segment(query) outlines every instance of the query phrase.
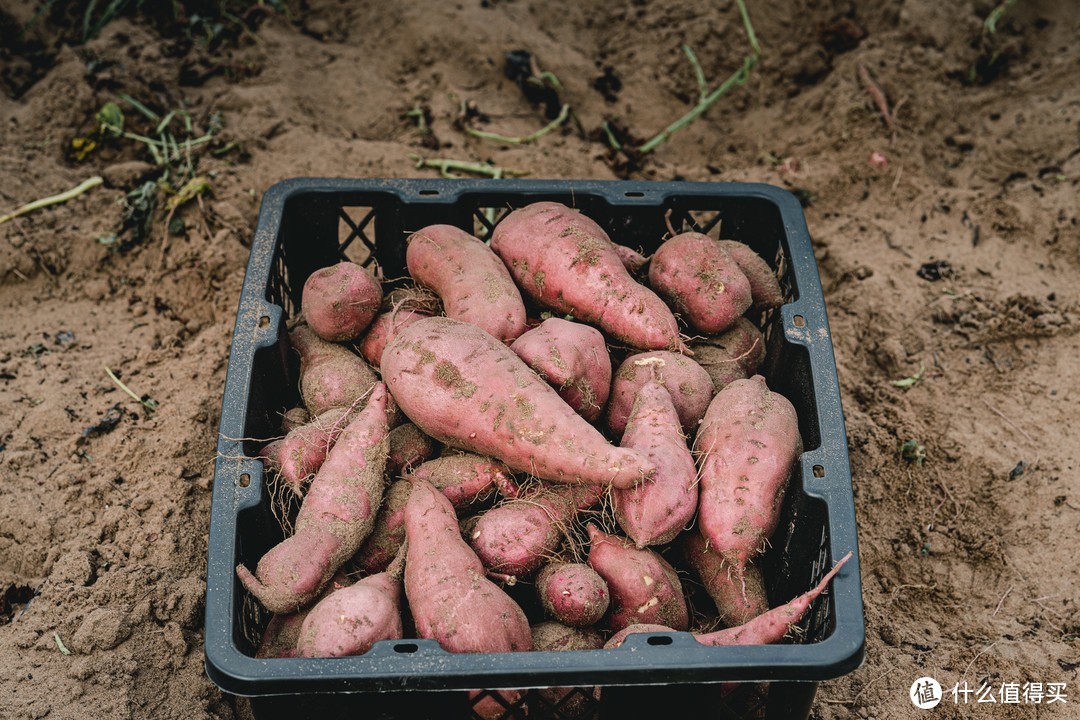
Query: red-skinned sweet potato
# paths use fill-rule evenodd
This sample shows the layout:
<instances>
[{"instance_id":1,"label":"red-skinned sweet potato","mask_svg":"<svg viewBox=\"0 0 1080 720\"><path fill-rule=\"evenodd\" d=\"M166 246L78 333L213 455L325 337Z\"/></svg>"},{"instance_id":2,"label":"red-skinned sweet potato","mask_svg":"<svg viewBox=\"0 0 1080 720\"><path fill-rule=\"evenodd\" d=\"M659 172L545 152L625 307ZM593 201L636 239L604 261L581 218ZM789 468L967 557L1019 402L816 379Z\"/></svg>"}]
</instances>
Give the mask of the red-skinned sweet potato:
<instances>
[{"instance_id":1,"label":"red-skinned sweet potato","mask_svg":"<svg viewBox=\"0 0 1080 720\"><path fill-rule=\"evenodd\" d=\"M422 310L402 308L381 313L373 321L359 346L360 352L364 359L374 367L379 368L380 359L385 346L399 330L418 320L431 315L431 313Z\"/></svg>"},{"instance_id":2,"label":"red-skinned sweet potato","mask_svg":"<svg viewBox=\"0 0 1080 720\"><path fill-rule=\"evenodd\" d=\"M297 643L303 623L313 605L291 613L274 613L263 632L256 654L256 658L285 658L297 656ZM339 571L324 590L319 599L338 589L347 587L353 583L346 574Z\"/></svg>"},{"instance_id":3,"label":"red-skinned sweet potato","mask_svg":"<svg viewBox=\"0 0 1080 720\"><path fill-rule=\"evenodd\" d=\"M332 408L350 407L359 398L365 396L378 381L374 372L362 359L343 346L321 340L309 327L302 325L295 328L289 335L292 346L300 356L300 392L307 409L313 416L317 416Z\"/></svg>"},{"instance_id":4,"label":"red-skinned sweet potato","mask_svg":"<svg viewBox=\"0 0 1080 720\"><path fill-rule=\"evenodd\" d=\"M566 626L577 628L591 627L599 622L610 606L610 594L605 581L595 570L583 563L555 561L543 566L536 578L536 593L547 614ZM534 641L536 630L534 626Z\"/></svg>"},{"instance_id":5,"label":"red-skinned sweet potato","mask_svg":"<svg viewBox=\"0 0 1080 720\"><path fill-rule=\"evenodd\" d=\"M606 420L609 431L616 437L621 437L638 393L647 382L656 382L666 388L676 409L683 432L691 436L695 433L715 393L713 384L707 372L692 359L665 350L629 355L614 373Z\"/></svg>"},{"instance_id":6,"label":"red-skinned sweet potato","mask_svg":"<svg viewBox=\"0 0 1080 720\"><path fill-rule=\"evenodd\" d=\"M273 473L298 497L302 497L305 483L319 470L340 434L355 414L354 408L331 408L308 423L291 431L282 439L270 443L258 453L264 459L268 470Z\"/></svg>"},{"instance_id":7,"label":"red-skinned sweet potato","mask_svg":"<svg viewBox=\"0 0 1080 720\"><path fill-rule=\"evenodd\" d=\"M686 630L689 624L689 613L677 573L658 553L648 549L637 549L632 542L600 531L595 525L589 524L590 547L588 563L607 583L611 597L611 604L607 622L609 629L617 631L636 623L657 623Z\"/></svg>"},{"instance_id":8,"label":"red-skinned sweet potato","mask_svg":"<svg viewBox=\"0 0 1080 720\"><path fill-rule=\"evenodd\" d=\"M706 235L695 232L687 232L675 236L664 242L650 260L649 273L649 284L692 328L705 333L718 333L729 327L748 310L752 302L750 284L731 255L714 240Z\"/></svg>"},{"instance_id":9,"label":"red-skinned sweet potato","mask_svg":"<svg viewBox=\"0 0 1080 720\"><path fill-rule=\"evenodd\" d=\"M383 477L387 452L386 389L380 382L373 391L366 407L344 430L311 484L295 521L295 533L270 550L259 562L254 575L243 565L237 566L237 573L244 586L271 612L293 612L314 599L338 569L357 551L372 529L376 513L383 496Z\"/></svg>"},{"instance_id":10,"label":"red-skinned sweet potato","mask_svg":"<svg viewBox=\"0 0 1080 720\"><path fill-rule=\"evenodd\" d=\"M597 504L604 494L604 487L596 485L581 486L549 486L507 501L484 513L473 529L469 539L472 548L488 570L510 578L517 578L530 575L554 555L559 548L576 513Z\"/></svg>"},{"instance_id":11,"label":"red-skinned sweet potato","mask_svg":"<svg viewBox=\"0 0 1080 720\"><path fill-rule=\"evenodd\" d=\"M741 576L713 549L708 547L698 529L694 528L684 535L681 544L683 557L699 576L703 586L716 605L721 620L729 627L738 626L770 610L762 573L757 564L749 563L744 566Z\"/></svg>"},{"instance_id":12,"label":"red-skinned sweet potato","mask_svg":"<svg viewBox=\"0 0 1080 720\"><path fill-rule=\"evenodd\" d=\"M299 657L342 657L366 653L376 642L401 638L403 634L401 595L405 553L402 547L397 557L386 571L365 577L352 585L331 592L318 602L306 615L297 640L296 651Z\"/></svg>"},{"instance_id":13,"label":"red-skinned sweet potato","mask_svg":"<svg viewBox=\"0 0 1080 720\"><path fill-rule=\"evenodd\" d=\"M525 331L526 312L520 293L505 266L486 244L465 231L450 225L430 225L407 237L406 263L410 274L418 284L432 289L441 299L446 316L476 325L505 343L510 343Z\"/></svg>"},{"instance_id":14,"label":"red-skinned sweet potato","mask_svg":"<svg viewBox=\"0 0 1080 720\"><path fill-rule=\"evenodd\" d=\"M695 639L704 645L716 646L773 644L781 641L802 618L841 568L853 556L850 551L828 572L814 588L787 603L754 618L742 625L709 633L695 634ZM629 626L612 636L605 645L605 650L619 647L629 635L639 633L674 632L674 628L660 624L642 624Z\"/></svg>"},{"instance_id":15,"label":"red-skinned sweet potato","mask_svg":"<svg viewBox=\"0 0 1080 720\"><path fill-rule=\"evenodd\" d=\"M740 318L732 327L718 335L694 339L691 343L695 361L707 372L712 380L717 392L735 380L748 378L755 374L765 358L766 351L762 334L755 325L745 318Z\"/></svg>"},{"instance_id":16,"label":"red-skinned sweet potato","mask_svg":"<svg viewBox=\"0 0 1080 720\"><path fill-rule=\"evenodd\" d=\"M482 563L461 536L457 519L449 500L427 481L416 481L406 507L406 532L408 545L405 574L405 589L418 637L436 640L446 651L461 653L527 651L532 649L531 633L527 618L519 606L497 586L486 578Z\"/></svg>"},{"instance_id":17,"label":"red-skinned sweet potato","mask_svg":"<svg viewBox=\"0 0 1080 720\"><path fill-rule=\"evenodd\" d=\"M542 479L568 483L594 483L627 488L656 470L635 451L614 447L560 398L557 393L508 348L478 327L448 318L426 318L402 330L384 351L381 364L384 376L403 412L426 433L445 444L500 459L513 469L530 473Z\"/></svg>"},{"instance_id":18,"label":"red-skinned sweet potato","mask_svg":"<svg viewBox=\"0 0 1080 720\"><path fill-rule=\"evenodd\" d=\"M550 318L543 321L539 326L524 333L509 346L519 357L553 387L565 401L587 421L594 422L598 419L607 401L611 386L612 368L603 335L593 327L557 318Z\"/></svg>"},{"instance_id":19,"label":"red-skinned sweet potato","mask_svg":"<svg viewBox=\"0 0 1080 720\"><path fill-rule=\"evenodd\" d=\"M788 482L802 449L796 413L788 399L769 390L762 376L733 382L718 394L709 408L695 442L699 463L700 488L698 525L711 550L717 552L740 578L746 564L763 552L776 527Z\"/></svg>"},{"instance_id":20,"label":"red-skinned sweet potato","mask_svg":"<svg viewBox=\"0 0 1080 720\"><path fill-rule=\"evenodd\" d=\"M679 418L668 391L658 383L650 382L641 387L620 445L640 451L657 467L657 473L633 487L612 492L614 514L619 525L639 548L669 543L692 521L697 510L698 493L696 468L693 457L680 431Z\"/></svg>"},{"instance_id":21,"label":"red-skinned sweet potato","mask_svg":"<svg viewBox=\"0 0 1080 720\"><path fill-rule=\"evenodd\" d=\"M784 297L782 293L776 276L769 264L746 244L733 240L720 240L719 245L730 254L749 282L753 306L759 309L769 309L781 306L784 302Z\"/></svg>"},{"instance_id":22,"label":"red-skinned sweet potato","mask_svg":"<svg viewBox=\"0 0 1080 720\"><path fill-rule=\"evenodd\" d=\"M438 451L438 444L412 423L403 423L389 432L389 453L387 461L387 475L392 478L397 477L400 473L410 471L436 455Z\"/></svg>"},{"instance_id":23,"label":"red-skinned sweet potato","mask_svg":"<svg viewBox=\"0 0 1080 720\"><path fill-rule=\"evenodd\" d=\"M358 337L369 325L379 310L383 297L382 285L368 270L352 262L344 261L332 266L321 268L310 275L304 285L301 302L303 317L314 333L324 340L332 342L339 342Z\"/></svg>"},{"instance_id":24,"label":"red-skinned sweet potato","mask_svg":"<svg viewBox=\"0 0 1080 720\"><path fill-rule=\"evenodd\" d=\"M575 210L555 202L539 202L511 212L494 228L490 246L502 259L524 292L542 305L585 322L596 324L610 336L635 348L681 351L685 349L676 321L670 310L654 292L632 280L608 235L593 221Z\"/></svg>"}]
</instances>

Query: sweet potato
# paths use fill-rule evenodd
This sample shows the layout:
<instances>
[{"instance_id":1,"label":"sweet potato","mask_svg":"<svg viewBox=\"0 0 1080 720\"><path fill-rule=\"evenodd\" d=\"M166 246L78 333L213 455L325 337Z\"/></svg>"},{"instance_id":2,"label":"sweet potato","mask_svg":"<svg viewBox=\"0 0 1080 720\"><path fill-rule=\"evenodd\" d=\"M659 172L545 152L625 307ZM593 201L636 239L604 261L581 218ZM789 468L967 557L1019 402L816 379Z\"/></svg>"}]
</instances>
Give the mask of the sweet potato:
<instances>
[{"instance_id":1,"label":"sweet potato","mask_svg":"<svg viewBox=\"0 0 1080 720\"><path fill-rule=\"evenodd\" d=\"M782 293L776 276L772 269L764 259L745 244L734 240L720 240L719 245L730 254L749 282L753 306L758 309L769 309L779 307L784 303L784 297Z\"/></svg>"},{"instance_id":2,"label":"sweet potato","mask_svg":"<svg viewBox=\"0 0 1080 720\"><path fill-rule=\"evenodd\" d=\"M684 535L681 544L683 557L699 576L706 591L715 603L721 620L729 627L738 626L768 611L769 605L762 572L756 564L748 563L740 576L732 571L732 567L726 564L719 553L709 547L696 527Z\"/></svg>"},{"instance_id":3,"label":"sweet potato","mask_svg":"<svg viewBox=\"0 0 1080 720\"><path fill-rule=\"evenodd\" d=\"M679 418L668 391L658 383L649 382L640 388L620 445L640 451L658 468L655 474L632 488L612 491L612 498L615 517L620 526L639 548L667 543L673 539L692 521L697 509L698 493L695 461L680 431Z\"/></svg>"},{"instance_id":4,"label":"sweet potato","mask_svg":"<svg viewBox=\"0 0 1080 720\"><path fill-rule=\"evenodd\" d=\"M354 408L333 408L324 412L310 422L291 431L282 439L269 443L258 453L264 460L269 471L275 474L297 497L302 497L305 482L320 468L344 428L355 414Z\"/></svg>"},{"instance_id":5,"label":"sweet potato","mask_svg":"<svg viewBox=\"0 0 1080 720\"><path fill-rule=\"evenodd\" d=\"M406 506L407 553L405 575L405 589L418 637L436 640L446 651L459 653L525 651L533 649L528 621L520 607L499 588L485 577L483 565L461 537L457 519L449 500L428 482L417 480Z\"/></svg>"},{"instance_id":6,"label":"sweet potato","mask_svg":"<svg viewBox=\"0 0 1080 720\"><path fill-rule=\"evenodd\" d=\"M287 434L294 429L310 422L311 417L305 407L297 406L285 411L282 416L281 428L282 434Z\"/></svg>"},{"instance_id":7,"label":"sweet potato","mask_svg":"<svg viewBox=\"0 0 1080 720\"><path fill-rule=\"evenodd\" d=\"M699 461L700 491L698 525L711 550L717 552L740 578L747 563L764 551L768 539L775 531L789 478L803 448L795 410L786 398L769 390L762 376L734 381L718 394L710 406L694 444Z\"/></svg>"},{"instance_id":8,"label":"sweet potato","mask_svg":"<svg viewBox=\"0 0 1080 720\"><path fill-rule=\"evenodd\" d=\"M255 575L243 565L237 566L237 573L244 586L271 612L291 612L310 602L326 585L334 573L357 551L372 529L377 509L383 498L383 477L387 452L386 389L380 382L374 389L366 407L344 430L311 484L295 521L295 533L273 548L260 560Z\"/></svg>"},{"instance_id":9,"label":"sweet potato","mask_svg":"<svg viewBox=\"0 0 1080 720\"><path fill-rule=\"evenodd\" d=\"M611 385L612 367L603 335L593 327L557 318L550 318L543 321L539 326L524 333L509 346L522 360L553 387L570 406L589 422L596 421L607 401Z\"/></svg>"},{"instance_id":10,"label":"sweet potato","mask_svg":"<svg viewBox=\"0 0 1080 720\"><path fill-rule=\"evenodd\" d=\"M441 457L430 460L413 469L408 476L409 480L425 480L430 482L448 498L456 510L474 509L495 497L496 491L507 497L517 497L518 490L506 465L492 458L458 451L451 451Z\"/></svg>"},{"instance_id":11,"label":"sweet potato","mask_svg":"<svg viewBox=\"0 0 1080 720\"><path fill-rule=\"evenodd\" d=\"M513 578L529 576L554 555L562 543L577 511L598 504L604 493L604 488L600 485L543 487L534 492L507 501L484 513L473 529L469 539L472 548L488 570Z\"/></svg>"},{"instance_id":12,"label":"sweet potato","mask_svg":"<svg viewBox=\"0 0 1080 720\"><path fill-rule=\"evenodd\" d=\"M401 638L403 634L401 599L401 587L406 549L402 548L393 562L386 571L365 577L354 584L331 592L311 609L304 620L297 641L296 650L299 657L342 657L366 653L376 642Z\"/></svg>"},{"instance_id":13,"label":"sweet potato","mask_svg":"<svg viewBox=\"0 0 1080 720\"><path fill-rule=\"evenodd\" d=\"M692 437L716 392L708 373L693 360L678 354L664 351L656 351L631 355L626 358L614 374L606 420L609 431L616 437L621 437L638 393L647 382L657 382L666 388L676 409L682 430Z\"/></svg>"},{"instance_id":14,"label":"sweet potato","mask_svg":"<svg viewBox=\"0 0 1080 720\"><path fill-rule=\"evenodd\" d=\"M613 243L616 252L620 260L627 271L632 274L636 274L640 272L650 260L647 257L629 247Z\"/></svg>"},{"instance_id":15,"label":"sweet potato","mask_svg":"<svg viewBox=\"0 0 1080 720\"><path fill-rule=\"evenodd\" d=\"M841 568L853 556L850 551L829 571L813 589L776 608L754 618L742 625L709 633L695 634L695 639L703 645L718 646L745 645L762 645L780 642L802 618ZM613 635L605 645L605 649L618 648L629 635L637 633L674 632L673 628L659 624L643 624L630 626Z\"/></svg>"},{"instance_id":16,"label":"sweet potato","mask_svg":"<svg viewBox=\"0 0 1080 720\"><path fill-rule=\"evenodd\" d=\"M332 266L321 268L310 275L304 284L301 302L303 317L314 333L325 341L340 342L357 337L368 327L378 311L383 298L383 291L380 283L368 270L352 262L344 261Z\"/></svg>"},{"instance_id":17,"label":"sweet potato","mask_svg":"<svg viewBox=\"0 0 1080 720\"><path fill-rule=\"evenodd\" d=\"M544 566L537 575L535 588L540 602L547 614L566 626L585 628L597 624L606 612L610 603L610 595L605 580L590 567L582 563L555 561ZM534 642L537 633L534 627Z\"/></svg>"},{"instance_id":18,"label":"sweet potato","mask_svg":"<svg viewBox=\"0 0 1080 720\"><path fill-rule=\"evenodd\" d=\"M428 317L432 314L423 310L403 309L386 311L377 316L373 321L359 346L360 352L364 359L374 367L378 369L382 352L387 344L400 329L424 317Z\"/></svg>"},{"instance_id":19,"label":"sweet potato","mask_svg":"<svg viewBox=\"0 0 1080 720\"><path fill-rule=\"evenodd\" d=\"M748 310L752 302L750 284L731 255L714 240L706 235L687 231L665 241L651 258L648 276L650 285L692 328L705 333L718 333L729 327Z\"/></svg>"},{"instance_id":20,"label":"sweet potato","mask_svg":"<svg viewBox=\"0 0 1080 720\"><path fill-rule=\"evenodd\" d=\"M492 231L491 247L502 259L524 292L540 304L588 323L596 324L609 335L635 348L685 350L673 313L655 293L634 281L627 271L614 244L599 225L575 210L555 202L538 202L509 213Z\"/></svg>"},{"instance_id":21,"label":"sweet potato","mask_svg":"<svg viewBox=\"0 0 1080 720\"><path fill-rule=\"evenodd\" d=\"M294 612L273 614L263 632L256 654L256 658L285 658L297 656L297 643L303 623L313 605ZM344 572L338 571L319 597L319 601L335 590L347 587L353 583Z\"/></svg>"},{"instance_id":22,"label":"sweet potato","mask_svg":"<svg viewBox=\"0 0 1080 720\"><path fill-rule=\"evenodd\" d=\"M441 299L446 316L476 325L508 345L525 331L526 312L520 293L505 266L486 244L463 230L450 225L430 225L407 237L406 262L410 275L418 284L432 289Z\"/></svg>"},{"instance_id":23,"label":"sweet potato","mask_svg":"<svg viewBox=\"0 0 1080 720\"><path fill-rule=\"evenodd\" d=\"M423 319L402 330L386 348L381 363L384 376L404 413L425 432L442 443L499 459L514 469L556 482L609 484L616 487L628 487L656 470L636 451L613 447L507 347L476 326L452 319L439 317Z\"/></svg>"},{"instance_id":24,"label":"sweet potato","mask_svg":"<svg viewBox=\"0 0 1080 720\"><path fill-rule=\"evenodd\" d=\"M404 509L412 489L411 480L428 480L450 500L456 511L472 511L494 497L497 490L507 497L516 497L517 489L504 465L496 461L469 454L462 453L429 461L414 469L407 479L393 482L387 491L385 500L379 511L371 534L353 559L357 569L369 574L385 570L405 540Z\"/></svg>"},{"instance_id":25,"label":"sweet potato","mask_svg":"<svg viewBox=\"0 0 1080 720\"><path fill-rule=\"evenodd\" d=\"M611 598L611 606L607 621L608 628L616 632L634 623L657 623L685 630L689 624L689 613L677 573L658 553L648 549L637 549L630 541L601 532L595 525L589 524L590 547L588 564L607 582Z\"/></svg>"},{"instance_id":26,"label":"sweet potato","mask_svg":"<svg viewBox=\"0 0 1080 720\"><path fill-rule=\"evenodd\" d=\"M534 649L538 651L566 651L597 650L603 647L604 641L598 632L592 629L585 629L570 627L557 622L543 622L532 627ZM598 703L594 698L594 688L549 687L536 690L543 703L549 708L558 708L554 716L568 720L594 718ZM541 708L537 708L537 714L546 717Z\"/></svg>"},{"instance_id":27,"label":"sweet potato","mask_svg":"<svg viewBox=\"0 0 1080 720\"><path fill-rule=\"evenodd\" d=\"M735 380L748 378L755 374L765 358L765 350L764 339L760 330L746 318L739 318L732 327L718 335L695 339L691 344L695 361L707 372L712 380L717 392Z\"/></svg>"},{"instance_id":28,"label":"sweet potato","mask_svg":"<svg viewBox=\"0 0 1080 720\"><path fill-rule=\"evenodd\" d=\"M434 456L438 450L437 443L412 423L404 423L389 432L389 453L387 461L387 472L390 477L396 477L402 472L411 470Z\"/></svg>"},{"instance_id":29,"label":"sweet potato","mask_svg":"<svg viewBox=\"0 0 1080 720\"><path fill-rule=\"evenodd\" d=\"M300 355L300 392L306 408L313 416L317 416L332 408L349 407L359 398L367 394L378 381L376 375L363 360L343 346L324 341L309 327L302 325L295 328L289 335L292 346Z\"/></svg>"}]
</instances>

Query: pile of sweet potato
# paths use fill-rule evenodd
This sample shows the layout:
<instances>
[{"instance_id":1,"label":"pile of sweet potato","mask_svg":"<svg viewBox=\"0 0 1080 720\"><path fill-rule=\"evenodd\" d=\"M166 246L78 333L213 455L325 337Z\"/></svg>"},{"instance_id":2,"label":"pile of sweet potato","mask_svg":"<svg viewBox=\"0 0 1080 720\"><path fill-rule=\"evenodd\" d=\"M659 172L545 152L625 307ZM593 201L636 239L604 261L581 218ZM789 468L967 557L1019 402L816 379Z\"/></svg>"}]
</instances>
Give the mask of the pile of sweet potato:
<instances>
[{"instance_id":1,"label":"pile of sweet potato","mask_svg":"<svg viewBox=\"0 0 1080 720\"><path fill-rule=\"evenodd\" d=\"M771 610L758 562L777 526L786 488L803 449L795 409L756 372L766 357L763 337L754 319L784 302L772 268L744 244L690 232L669 236L649 259L612 241L602 228L583 214L557 203L540 202L510 212L495 228L488 244L455 227L435 224L407 238L408 287L385 288L369 270L347 262L316 271L303 286L302 311L287 338L299 359L299 390L304 406L284 413L283 437L262 448L269 484L302 500L291 535L263 556L254 570L238 566L239 580L275 616L264 634L260 657L361 655L382 639L432 638L452 653L614 648L631 632L726 629L696 635L705 644L778 643L799 620L838 568L805 594ZM715 608L688 603L691 587L703 587Z\"/></svg>"}]
</instances>

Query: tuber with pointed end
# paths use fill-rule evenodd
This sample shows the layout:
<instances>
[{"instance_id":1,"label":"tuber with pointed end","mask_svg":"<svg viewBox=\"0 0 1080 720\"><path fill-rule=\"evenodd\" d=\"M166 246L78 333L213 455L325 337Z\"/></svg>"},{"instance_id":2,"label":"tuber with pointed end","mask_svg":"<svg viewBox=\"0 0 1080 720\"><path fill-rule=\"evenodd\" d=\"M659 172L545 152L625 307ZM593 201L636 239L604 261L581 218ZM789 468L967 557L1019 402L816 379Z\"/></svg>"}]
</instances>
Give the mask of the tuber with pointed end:
<instances>
[{"instance_id":1,"label":"tuber with pointed end","mask_svg":"<svg viewBox=\"0 0 1080 720\"><path fill-rule=\"evenodd\" d=\"M622 435L639 389L648 382L656 382L666 388L676 409L683 432L692 437L716 392L708 373L693 359L663 350L629 355L614 373L606 420L609 431L617 438Z\"/></svg>"},{"instance_id":2,"label":"tuber with pointed end","mask_svg":"<svg viewBox=\"0 0 1080 720\"><path fill-rule=\"evenodd\" d=\"M302 325L295 328L289 335L291 345L300 356L300 393L307 410L315 417L330 409L352 406L355 401L369 393L378 380L373 370L359 357L343 346L322 340L311 328Z\"/></svg>"},{"instance_id":3,"label":"tuber with pointed end","mask_svg":"<svg viewBox=\"0 0 1080 720\"><path fill-rule=\"evenodd\" d=\"M789 479L802 451L802 444L795 409L786 398L769 390L763 377L756 377L734 381L718 394L709 407L695 442L694 450L698 456L700 485L698 526L711 551L715 551L740 579L747 564L762 553L776 528Z\"/></svg>"},{"instance_id":4,"label":"tuber with pointed end","mask_svg":"<svg viewBox=\"0 0 1080 720\"><path fill-rule=\"evenodd\" d=\"M848 552L821 580L815 588L782 605L752 619L745 624L709 633L695 634L695 639L703 645L717 646L774 644L781 641L803 617L840 569L852 556L852 552ZM619 647L629 635L637 633L674 632L674 628L658 624L641 624L629 626L613 635L605 645L605 650Z\"/></svg>"},{"instance_id":5,"label":"tuber with pointed end","mask_svg":"<svg viewBox=\"0 0 1080 720\"><path fill-rule=\"evenodd\" d=\"M612 491L612 502L616 521L639 548L668 543L693 521L698 502L697 473L693 457L681 432L679 418L668 391L657 383L648 381L638 392L620 445L640 451L658 469L654 475L631 488Z\"/></svg>"},{"instance_id":6,"label":"tuber with pointed end","mask_svg":"<svg viewBox=\"0 0 1080 720\"><path fill-rule=\"evenodd\" d=\"M566 483L588 483L627 488L656 470L636 451L614 447L507 347L477 326L448 318L434 317L418 321L400 332L384 351L381 363L383 376L404 413L427 434L445 444L499 459L511 468L547 480Z\"/></svg>"},{"instance_id":7,"label":"tuber with pointed end","mask_svg":"<svg viewBox=\"0 0 1080 720\"><path fill-rule=\"evenodd\" d=\"M380 382L375 387L365 409L343 430L334 447L311 483L295 522L295 533L261 557L254 575L243 565L237 566L237 573L243 585L271 612L294 612L314 599L335 573L359 548L372 530L377 510L383 498L383 477L388 449L386 411L387 391Z\"/></svg>"},{"instance_id":8,"label":"tuber with pointed end","mask_svg":"<svg viewBox=\"0 0 1080 720\"><path fill-rule=\"evenodd\" d=\"M696 339L691 344L694 353L694 359L708 374L712 380L717 392L736 380L748 378L755 374L765 358L766 353L763 334L755 325L745 318L740 318L732 327L718 335Z\"/></svg>"},{"instance_id":9,"label":"tuber with pointed end","mask_svg":"<svg viewBox=\"0 0 1080 720\"><path fill-rule=\"evenodd\" d=\"M539 326L524 333L511 344L511 349L558 392L561 397L588 422L597 421L607 401L611 385L612 367L604 337L598 330L587 325L553 317L545 320Z\"/></svg>"},{"instance_id":10,"label":"tuber with pointed end","mask_svg":"<svg viewBox=\"0 0 1080 720\"><path fill-rule=\"evenodd\" d=\"M729 327L750 308L752 302L750 283L730 254L709 236L695 232L686 232L666 240L651 258L648 276L650 286L693 328L704 333L718 333Z\"/></svg>"},{"instance_id":11,"label":"tuber with pointed end","mask_svg":"<svg viewBox=\"0 0 1080 720\"><path fill-rule=\"evenodd\" d=\"M685 350L674 315L656 293L635 281L626 270L619 252L601 226L579 212L556 202L537 202L509 213L492 231L491 248L500 256L523 291L539 304L562 314L570 314L580 321L597 325L608 335L634 348L650 350L665 349L680 352Z\"/></svg>"},{"instance_id":12,"label":"tuber with pointed end","mask_svg":"<svg viewBox=\"0 0 1080 720\"><path fill-rule=\"evenodd\" d=\"M496 585L486 578L483 565L461 536L457 518L450 501L427 481L417 480L406 505L405 516L407 543L405 589L418 637L436 640L446 651L460 653L527 651L533 648L528 621L520 607Z\"/></svg>"},{"instance_id":13,"label":"tuber with pointed end","mask_svg":"<svg viewBox=\"0 0 1080 720\"><path fill-rule=\"evenodd\" d=\"M729 627L740 625L770 610L762 572L757 564L748 563L741 574L734 572L733 567L725 563L720 554L708 546L698 529L694 528L685 534L681 542L681 549L684 558L700 578L703 586L716 605L721 620Z\"/></svg>"},{"instance_id":14,"label":"tuber with pointed end","mask_svg":"<svg viewBox=\"0 0 1080 720\"><path fill-rule=\"evenodd\" d=\"M753 307L760 309L769 309L780 307L784 302L784 297L775 274L767 262L747 245L741 242L733 240L721 240L718 244L729 253L749 282Z\"/></svg>"},{"instance_id":15,"label":"tuber with pointed end","mask_svg":"<svg viewBox=\"0 0 1080 720\"><path fill-rule=\"evenodd\" d=\"M275 474L297 497L302 497L304 484L322 465L337 439L355 413L354 408L333 408L321 414L313 420L292 430L282 439L269 443L258 453L264 460L269 471Z\"/></svg>"},{"instance_id":16,"label":"tuber with pointed end","mask_svg":"<svg viewBox=\"0 0 1080 720\"><path fill-rule=\"evenodd\" d=\"M677 573L658 553L648 549L638 549L630 541L604 533L590 522L588 529L590 540L588 563L607 583L611 597L611 604L607 624L611 630L618 631L630 625L640 623L656 623L685 630L689 624L689 613Z\"/></svg>"},{"instance_id":17,"label":"tuber with pointed end","mask_svg":"<svg viewBox=\"0 0 1080 720\"><path fill-rule=\"evenodd\" d=\"M409 273L418 284L431 289L440 297L446 316L476 325L508 345L525 331L526 312L521 295L506 267L485 243L472 235L452 225L429 225L407 237L406 261Z\"/></svg>"},{"instance_id":18,"label":"tuber with pointed end","mask_svg":"<svg viewBox=\"0 0 1080 720\"><path fill-rule=\"evenodd\" d=\"M401 547L395 559L385 571L365 577L354 584L331 592L316 604L307 614L300 631L296 647L297 655L301 657L342 657L366 653L376 642L401 638L403 633L401 598L405 556L405 548Z\"/></svg>"}]
</instances>

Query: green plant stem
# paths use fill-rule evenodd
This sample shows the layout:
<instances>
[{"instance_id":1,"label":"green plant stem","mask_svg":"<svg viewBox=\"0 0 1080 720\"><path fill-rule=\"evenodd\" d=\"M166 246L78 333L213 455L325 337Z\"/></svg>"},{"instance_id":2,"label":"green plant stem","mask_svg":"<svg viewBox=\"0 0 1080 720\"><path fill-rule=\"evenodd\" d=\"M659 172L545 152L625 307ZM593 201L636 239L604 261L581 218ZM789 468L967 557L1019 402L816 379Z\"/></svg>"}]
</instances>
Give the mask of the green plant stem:
<instances>
[{"instance_id":1,"label":"green plant stem","mask_svg":"<svg viewBox=\"0 0 1080 720\"><path fill-rule=\"evenodd\" d=\"M564 104L556 118L539 130L529 135L521 137L511 137L476 129L466 126L465 130L467 134L483 139L487 139L506 144L518 145L530 143L549 133L564 123L569 115L570 109L569 104Z\"/></svg>"},{"instance_id":2,"label":"green plant stem","mask_svg":"<svg viewBox=\"0 0 1080 720\"><path fill-rule=\"evenodd\" d=\"M996 33L996 28L997 24L1008 11L1016 4L1017 0L1004 0L990 12L984 22L984 29L987 33L992 34Z\"/></svg>"},{"instance_id":3,"label":"green plant stem","mask_svg":"<svg viewBox=\"0 0 1080 720\"><path fill-rule=\"evenodd\" d=\"M516 177L527 175L527 172L512 170L484 163L474 163L450 159L438 158L426 159L414 154L409 154L408 157L416 162L416 167L437 169L443 177L450 178L460 177L449 171L455 170L497 179L505 176Z\"/></svg>"},{"instance_id":4,"label":"green plant stem","mask_svg":"<svg viewBox=\"0 0 1080 720\"><path fill-rule=\"evenodd\" d=\"M698 87L698 100L700 101L709 92L703 70L693 50L687 45L683 44L682 49L692 67Z\"/></svg>"},{"instance_id":5,"label":"green plant stem","mask_svg":"<svg viewBox=\"0 0 1080 720\"><path fill-rule=\"evenodd\" d=\"M30 202L5 215L0 216L0 225L26 214L45 207L66 202L103 183L103 177L95 176L86 180L74 188L65 192Z\"/></svg>"},{"instance_id":6,"label":"green plant stem","mask_svg":"<svg viewBox=\"0 0 1080 720\"><path fill-rule=\"evenodd\" d=\"M750 20L744 0L736 0L742 21L756 61L761 55L761 49L759 44L752 24Z\"/></svg>"},{"instance_id":7,"label":"green plant stem","mask_svg":"<svg viewBox=\"0 0 1080 720\"><path fill-rule=\"evenodd\" d=\"M104 369L108 375L117 386L141 404L151 412L157 409L158 403L151 399L144 399L139 396L133 391L115 375L107 365Z\"/></svg>"},{"instance_id":8,"label":"green plant stem","mask_svg":"<svg viewBox=\"0 0 1080 720\"><path fill-rule=\"evenodd\" d=\"M606 136L606 137L611 148L617 152L622 151L622 146L616 137L609 124L606 120L602 123L601 127Z\"/></svg>"},{"instance_id":9,"label":"green plant stem","mask_svg":"<svg viewBox=\"0 0 1080 720\"><path fill-rule=\"evenodd\" d=\"M747 57L744 61L743 66L734 73L721 85L704 97L688 112L641 146L638 151L644 154L650 152L667 140L675 133L689 125L714 104L725 94L735 86L744 84L749 76L749 72L757 62L757 57Z\"/></svg>"}]
</instances>

